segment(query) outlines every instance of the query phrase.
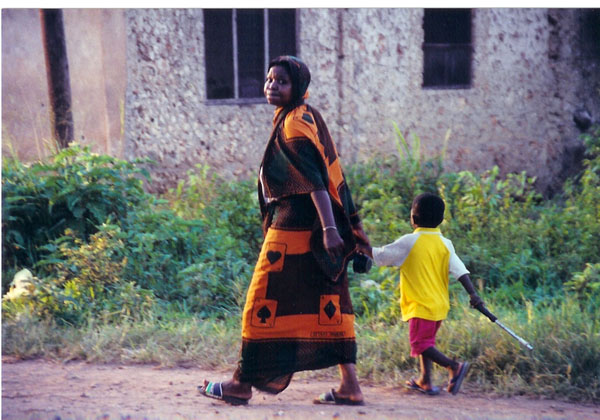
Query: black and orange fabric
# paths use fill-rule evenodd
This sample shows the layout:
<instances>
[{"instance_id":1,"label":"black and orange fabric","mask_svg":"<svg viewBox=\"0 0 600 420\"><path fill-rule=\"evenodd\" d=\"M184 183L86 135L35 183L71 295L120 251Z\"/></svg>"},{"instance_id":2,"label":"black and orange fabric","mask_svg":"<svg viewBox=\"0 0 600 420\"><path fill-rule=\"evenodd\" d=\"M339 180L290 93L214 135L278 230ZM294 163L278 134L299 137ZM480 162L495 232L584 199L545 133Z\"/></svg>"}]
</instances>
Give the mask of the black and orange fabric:
<instances>
[{"instance_id":1,"label":"black and orange fabric","mask_svg":"<svg viewBox=\"0 0 600 420\"><path fill-rule=\"evenodd\" d=\"M321 230L318 214L310 196L311 191L327 190L336 212L341 212L350 225L360 222L345 180L336 149L320 114L307 104L301 104L292 110L276 109L273 134L266 148L260 173L259 196L264 221L265 237L250 285L243 314L241 359L236 374L237 378L267 392L277 393L286 388L294 372L318 369L340 364L356 363L356 348L353 311L345 268L337 279L333 279L321 269L310 243L316 226Z\"/></svg>"}]
</instances>

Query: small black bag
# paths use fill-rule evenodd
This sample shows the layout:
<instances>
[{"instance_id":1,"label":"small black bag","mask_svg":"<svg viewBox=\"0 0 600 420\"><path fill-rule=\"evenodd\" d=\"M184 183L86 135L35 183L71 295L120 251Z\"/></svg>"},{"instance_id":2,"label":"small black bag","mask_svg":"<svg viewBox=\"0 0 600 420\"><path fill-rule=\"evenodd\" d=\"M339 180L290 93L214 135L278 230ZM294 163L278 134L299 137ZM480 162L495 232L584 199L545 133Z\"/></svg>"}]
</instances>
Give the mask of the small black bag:
<instances>
[{"instance_id":1,"label":"small black bag","mask_svg":"<svg viewBox=\"0 0 600 420\"><path fill-rule=\"evenodd\" d=\"M332 202L332 210L338 232L344 243L344 251L343 255L334 260L330 256L324 248L323 237L324 233L319 220L316 221L310 240L310 248L321 270L335 283L339 280L340 275L344 272L350 260L354 257L356 244L349 219L340 207Z\"/></svg>"},{"instance_id":2,"label":"small black bag","mask_svg":"<svg viewBox=\"0 0 600 420\"><path fill-rule=\"evenodd\" d=\"M372 260L368 256L358 252L355 252L353 259L353 271L360 274L369 272L372 266Z\"/></svg>"}]
</instances>

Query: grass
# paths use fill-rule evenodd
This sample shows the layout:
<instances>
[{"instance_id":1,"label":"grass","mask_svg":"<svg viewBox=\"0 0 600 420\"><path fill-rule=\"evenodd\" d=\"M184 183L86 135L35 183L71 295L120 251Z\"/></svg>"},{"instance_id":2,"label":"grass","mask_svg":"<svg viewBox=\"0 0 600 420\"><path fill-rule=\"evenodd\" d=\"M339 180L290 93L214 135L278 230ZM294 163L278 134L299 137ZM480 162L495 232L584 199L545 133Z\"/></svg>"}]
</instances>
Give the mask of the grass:
<instances>
[{"instance_id":1,"label":"grass","mask_svg":"<svg viewBox=\"0 0 600 420\"><path fill-rule=\"evenodd\" d=\"M469 381L484 392L502 396L525 395L576 401L600 402L600 338L598 322L590 319L590 315L579 310L576 302L567 300L553 305L536 307L529 305L521 312L504 312L501 308L489 305L502 322L532 343L535 351L529 352L510 336L464 302L457 302L439 332L437 346L445 353L460 360L470 360L473 364ZM90 323L84 328L59 327L53 323L24 316L4 322L2 339L3 352L24 359L43 357L61 361L78 359L101 363L151 363L168 367L181 366L233 370L237 361L240 342L240 321L238 315L222 320L204 320L194 316L171 313L140 322L119 324ZM391 324L372 318L357 318L358 372L360 379L381 385L400 384L418 372L417 361L410 357L407 326L403 322ZM337 377L337 370L332 368L321 371L304 373L304 377ZM434 381L439 384L447 382L447 372L438 366L435 370Z\"/></svg>"}]
</instances>

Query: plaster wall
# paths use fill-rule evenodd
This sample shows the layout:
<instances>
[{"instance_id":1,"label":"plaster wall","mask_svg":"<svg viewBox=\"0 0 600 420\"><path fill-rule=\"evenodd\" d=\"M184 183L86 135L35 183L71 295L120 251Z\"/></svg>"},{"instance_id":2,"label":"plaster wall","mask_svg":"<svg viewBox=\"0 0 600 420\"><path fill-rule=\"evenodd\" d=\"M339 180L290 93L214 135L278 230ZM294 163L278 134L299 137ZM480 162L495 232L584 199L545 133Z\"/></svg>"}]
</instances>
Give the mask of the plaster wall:
<instances>
[{"instance_id":1,"label":"plaster wall","mask_svg":"<svg viewBox=\"0 0 600 420\"><path fill-rule=\"evenodd\" d=\"M84 145L90 145L94 151L121 157L123 153L124 102L126 81L125 52L126 44L124 11L119 9L63 9L63 18L69 66L75 141ZM14 153L24 161L37 160L49 155L55 148L51 132L48 90L39 9L2 9L2 153Z\"/></svg>"}]
</instances>

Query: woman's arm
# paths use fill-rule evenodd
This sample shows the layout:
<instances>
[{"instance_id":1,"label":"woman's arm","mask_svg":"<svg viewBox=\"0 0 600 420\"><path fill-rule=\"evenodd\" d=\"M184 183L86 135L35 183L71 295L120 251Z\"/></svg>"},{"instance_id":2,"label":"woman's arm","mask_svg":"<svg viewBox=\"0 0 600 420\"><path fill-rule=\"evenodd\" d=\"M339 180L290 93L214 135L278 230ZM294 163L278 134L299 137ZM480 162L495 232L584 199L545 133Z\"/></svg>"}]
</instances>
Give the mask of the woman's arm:
<instances>
[{"instance_id":1,"label":"woman's arm","mask_svg":"<svg viewBox=\"0 0 600 420\"><path fill-rule=\"evenodd\" d=\"M311 192L311 198L317 211L323 230L323 243L325 249L333 259L343 255L344 251L344 243L337 229L334 218L329 195L325 190Z\"/></svg>"}]
</instances>

